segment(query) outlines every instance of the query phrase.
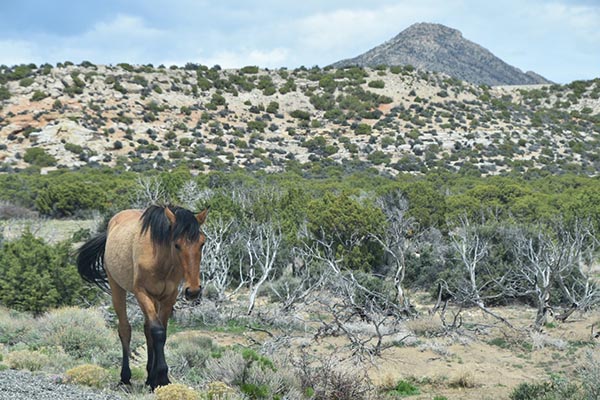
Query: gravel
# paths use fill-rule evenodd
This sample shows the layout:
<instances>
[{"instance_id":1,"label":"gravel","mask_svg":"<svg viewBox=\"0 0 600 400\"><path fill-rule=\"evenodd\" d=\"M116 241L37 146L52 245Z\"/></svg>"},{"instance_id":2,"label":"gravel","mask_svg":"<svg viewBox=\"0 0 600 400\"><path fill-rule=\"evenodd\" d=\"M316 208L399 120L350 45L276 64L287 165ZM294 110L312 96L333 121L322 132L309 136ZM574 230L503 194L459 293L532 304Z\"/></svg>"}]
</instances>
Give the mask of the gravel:
<instances>
[{"instance_id":1,"label":"gravel","mask_svg":"<svg viewBox=\"0 0 600 400\"><path fill-rule=\"evenodd\" d=\"M120 400L122 398L114 394L105 393L88 388L79 386L63 384L53 381L52 377L43 375L29 373L24 371L5 370L0 372L0 400L74 400Z\"/></svg>"}]
</instances>

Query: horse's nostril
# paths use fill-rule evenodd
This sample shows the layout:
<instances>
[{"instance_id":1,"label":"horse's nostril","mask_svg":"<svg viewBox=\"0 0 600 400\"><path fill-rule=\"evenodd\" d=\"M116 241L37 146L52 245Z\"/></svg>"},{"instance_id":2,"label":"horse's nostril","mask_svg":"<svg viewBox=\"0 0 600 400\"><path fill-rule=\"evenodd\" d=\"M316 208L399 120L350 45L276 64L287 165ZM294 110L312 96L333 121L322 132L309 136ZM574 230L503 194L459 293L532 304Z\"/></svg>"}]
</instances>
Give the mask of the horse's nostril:
<instances>
[{"instance_id":1,"label":"horse's nostril","mask_svg":"<svg viewBox=\"0 0 600 400\"><path fill-rule=\"evenodd\" d=\"M190 290L189 286L188 288L185 288L184 294L186 298L186 299L191 300L197 299L200 295L201 293L201 289L199 288L196 290Z\"/></svg>"}]
</instances>

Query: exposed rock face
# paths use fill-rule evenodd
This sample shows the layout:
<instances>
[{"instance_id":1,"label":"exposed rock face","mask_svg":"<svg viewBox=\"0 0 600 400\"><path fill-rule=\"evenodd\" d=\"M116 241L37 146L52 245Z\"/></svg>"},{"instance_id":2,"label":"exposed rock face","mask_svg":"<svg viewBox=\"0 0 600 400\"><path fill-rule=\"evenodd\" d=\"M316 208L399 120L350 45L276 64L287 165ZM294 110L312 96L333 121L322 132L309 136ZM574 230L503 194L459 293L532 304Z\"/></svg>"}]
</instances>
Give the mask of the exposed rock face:
<instances>
[{"instance_id":1,"label":"exposed rock face","mask_svg":"<svg viewBox=\"0 0 600 400\"><path fill-rule=\"evenodd\" d=\"M420 69L445 73L453 77L476 84L499 85L516 85L552 83L543 77L533 72L526 73L506 63L481 46L464 38L460 31L439 24L419 23L411 26L392 39L354 58L343 60L332 65L338 67L354 65L366 67L374 67L380 65L412 65Z\"/></svg>"},{"instance_id":2,"label":"exposed rock face","mask_svg":"<svg viewBox=\"0 0 600 400\"><path fill-rule=\"evenodd\" d=\"M153 169L170 170L184 166L194 173L238 169L276 171L308 162L333 162L346 165L351 169L373 167L389 175L404 172L418 173L431 169L458 171L468 168L482 174L502 174L509 170L543 169L553 173L576 170L595 176L600 170L600 79L574 82L567 85L535 85L479 86L438 73L404 67L331 69L259 70L252 72L203 67L101 66L63 66L30 68L26 80L12 75L14 68L0 70L0 94L4 93L0 103L0 174L35 166L48 169L106 166L141 171ZM45 156L41 161L25 155L33 148L42 149Z\"/></svg>"}]
</instances>

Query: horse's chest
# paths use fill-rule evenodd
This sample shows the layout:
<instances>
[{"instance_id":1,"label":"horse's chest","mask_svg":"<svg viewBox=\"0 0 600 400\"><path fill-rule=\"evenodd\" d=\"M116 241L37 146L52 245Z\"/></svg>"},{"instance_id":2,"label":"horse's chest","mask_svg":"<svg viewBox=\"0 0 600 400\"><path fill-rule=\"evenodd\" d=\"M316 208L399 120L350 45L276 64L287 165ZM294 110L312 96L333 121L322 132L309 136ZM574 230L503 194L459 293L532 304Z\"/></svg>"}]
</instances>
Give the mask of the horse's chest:
<instances>
[{"instance_id":1,"label":"horse's chest","mask_svg":"<svg viewBox=\"0 0 600 400\"><path fill-rule=\"evenodd\" d=\"M170 266L167 268L157 268L147 272L149 273L145 277L146 284L145 285L148 291L157 296L168 296L177 290L183 278L183 276L180 270L177 266Z\"/></svg>"}]
</instances>

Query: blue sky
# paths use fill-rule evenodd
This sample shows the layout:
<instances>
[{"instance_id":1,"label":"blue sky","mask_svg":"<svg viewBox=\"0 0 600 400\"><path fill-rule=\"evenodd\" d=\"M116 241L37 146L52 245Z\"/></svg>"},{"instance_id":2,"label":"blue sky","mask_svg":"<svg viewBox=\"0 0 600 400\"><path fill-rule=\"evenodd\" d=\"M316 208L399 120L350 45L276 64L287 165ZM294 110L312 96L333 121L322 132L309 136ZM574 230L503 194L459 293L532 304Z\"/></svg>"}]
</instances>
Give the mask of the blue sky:
<instances>
[{"instance_id":1,"label":"blue sky","mask_svg":"<svg viewBox=\"0 0 600 400\"><path fill-rule=\"evenodd\" d=\"M181 65L190 62L227 67L254 65L270 68L327 65L341 59L355 56L393 37L412 24L418 22L436 22L460 30L464 37L481 45L505 61L525 71L532 70L556 82L566 83L576 79L591 79L600 77L600 0L503 0L491 1L469 0L347 0L261 1L224 0L220 1L196 0L77 0L6 0L0 7L0 64L36 63L70 61L77 63L86 60L100 64L114 64L119 63Z\"/></svg>"}]
</instances>

